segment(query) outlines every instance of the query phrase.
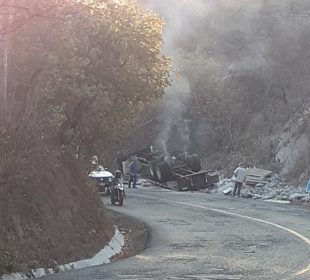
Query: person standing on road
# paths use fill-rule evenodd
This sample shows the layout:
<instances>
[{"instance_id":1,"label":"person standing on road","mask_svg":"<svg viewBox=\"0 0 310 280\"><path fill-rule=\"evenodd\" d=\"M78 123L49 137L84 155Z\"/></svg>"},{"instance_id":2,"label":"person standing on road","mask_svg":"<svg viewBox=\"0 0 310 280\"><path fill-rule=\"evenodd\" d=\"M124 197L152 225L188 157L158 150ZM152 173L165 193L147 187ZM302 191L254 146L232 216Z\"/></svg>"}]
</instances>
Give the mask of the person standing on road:
<instances>
[{"instance_id":1,"label":"person standing on road","mask_svg":"<svg viewBox=\"0 0 310 280\"><path fill-rule=\"evenodd\" d=\"M117 168L117 170L121 171L122 175L123 173L123 164L122 164L124 157L122 152L120 151L118 151L116 155L115 161Z\"/></svg>"},{"instance_id":2,"label":"person standing on road","mask_svg":"<svg viewBox=\"0 0 310 280\"><path fill-rule=\"evenodd\" d=\"M237 192L237 196L240 197L241 188L244 183L246 179L247 171L244 167L244 164L242 163L240 163L238 169L237 167L235 171L234 170L235 184L233 193L232 197L233 196L234 198Z\"/></svg>"},{"instance_id":3,"label":"person standing on road","mask_svg":"<svg viewBox=\"0 0 310 280\"><path fill-rule=\"evenodd\" d=\"M308 202L310 198L310 177L308 183L306 187L306 191L308 194Z\"/></svg>"},{"instance_id":4,"label":"person standing on road","mask_svg":"<svg viewBox=\"0 0 310 280\"><path fill-rule=\"evenodd\" d=\"M135 157L133 157L133 159L130 164L129 169L130 176L129 174L129 176L128 187L131 188L131 183L133 183L133 188L136 188L137 176L138 166L137 162L137 158Z\"/></svg>"}]
</instances>

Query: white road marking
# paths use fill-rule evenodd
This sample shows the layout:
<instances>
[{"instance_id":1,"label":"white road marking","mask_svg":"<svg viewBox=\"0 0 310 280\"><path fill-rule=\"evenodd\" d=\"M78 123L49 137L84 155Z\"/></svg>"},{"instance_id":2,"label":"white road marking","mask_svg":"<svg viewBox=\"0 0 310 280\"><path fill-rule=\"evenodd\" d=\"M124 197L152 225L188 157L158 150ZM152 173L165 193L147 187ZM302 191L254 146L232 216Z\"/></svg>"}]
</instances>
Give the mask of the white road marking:
<instances>
[{"instance_id":1,"label":"white road marking","mask_svg":"<svg viewBox=\"0 0 310 280\"><path fill-rule=\"evenodd\" d=\"M159 198L157 197L156 199L163 201L181 205L185 206L189 206L194 208L198 208L206 210L223 214L237 217L250 220L269 225L287 232L292 235L300 239L304 242L306 243L306 245L310 246L310 239L295 231L284 226L264 220L247 216L218 209L214 208L204 207L206 206L199 205L183 202L167 199ZM301 270L298 271L293 274L293 276L300 276L306 273L310 272L310 264L309 264ZM152 196L135 194L131 194L131 196L142 197L153 199L155 198Z\"/></svg>"}]
</instances>

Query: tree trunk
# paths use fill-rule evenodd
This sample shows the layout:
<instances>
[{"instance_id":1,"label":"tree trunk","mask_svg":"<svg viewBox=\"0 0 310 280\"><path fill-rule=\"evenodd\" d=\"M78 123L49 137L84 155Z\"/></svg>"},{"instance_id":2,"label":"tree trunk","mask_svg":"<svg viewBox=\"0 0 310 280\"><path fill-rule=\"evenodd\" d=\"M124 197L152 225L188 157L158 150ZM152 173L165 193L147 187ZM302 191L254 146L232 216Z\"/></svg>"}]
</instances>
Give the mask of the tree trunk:
<instances>
[{"instance_id":1,"label":"tree trunk","mask_svg":"<svg viewBox=\"0 0 310 280\"><path fill-rule=\"evenodd\" d=\"M0 40L3 40L3 45L1 49L0 48L1 54L1 62L0 87L0 100L2 105L1 108L0 117L1 115L1 120L6 121L7 121L8 117L7 115L8 111L8 93L7 95L8 89L8 39L8 35L6 34L2 34L4 35L0 36ZM4 28L6 23L10 21L9 15L4 14L0 20L0 28Z\"/></svg>"}]
</instances>

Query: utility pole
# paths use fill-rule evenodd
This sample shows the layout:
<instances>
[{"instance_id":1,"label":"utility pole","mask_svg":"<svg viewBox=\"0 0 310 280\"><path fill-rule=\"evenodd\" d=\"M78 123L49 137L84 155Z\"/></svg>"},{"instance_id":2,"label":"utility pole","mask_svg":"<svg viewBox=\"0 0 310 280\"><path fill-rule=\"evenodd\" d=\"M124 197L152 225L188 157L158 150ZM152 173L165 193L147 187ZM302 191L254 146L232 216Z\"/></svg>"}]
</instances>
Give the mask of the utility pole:
<instances>
[{"instance_id":1,"label":"utility pole","mask_svg":"<svg viewBox=\"0 0 310 280\"><path fill-rule=\"evenodd\" d=\"M0 36L0 41L1 45L0 49L1 55L0 63L1 67L0 74L0 95L1 109L0 116L2 120L6 120L8 108L7 109L8 104L8 100L7 91L8 87L7 83L8 79L8 44L6 32L5 27L7 23L8 25L9 15L5 15L0 16L0 29L4 31L3 32L2 36Z\"/></svg>"},{"instance_id":2,"label":"utility pole","mask_svg":"<svg viewBox=\"0 0 310 280\"><path fill-rule=\"evenodd\" d=\"M7 117L8 107L8 99L7 92L8 74L8 44L6 36L5 37L4 41L3 66L3 85L4 83L3 90L3 98L4 114L5 118Z\"/></svg>"},{"instance_id":3,"label":"utility pole","mask_svg":"<svg viewBox=\"0 0 310 280\"><path fill-rule=\"evenodd\" d=\"M8 115L9 110L8 105L8 74L9 52L9 42L8 37L9 35L7 34L8 28L12 19L8 12L7 14L4 13L0 18L0 28L3 32L2 37L0 34L0 41L2 46L0 49L2 59L0 61L1 65L0 82L0 94L1 110L0 115L3 121L7 121L9 116Z\"/></svg>"}]
</instances>

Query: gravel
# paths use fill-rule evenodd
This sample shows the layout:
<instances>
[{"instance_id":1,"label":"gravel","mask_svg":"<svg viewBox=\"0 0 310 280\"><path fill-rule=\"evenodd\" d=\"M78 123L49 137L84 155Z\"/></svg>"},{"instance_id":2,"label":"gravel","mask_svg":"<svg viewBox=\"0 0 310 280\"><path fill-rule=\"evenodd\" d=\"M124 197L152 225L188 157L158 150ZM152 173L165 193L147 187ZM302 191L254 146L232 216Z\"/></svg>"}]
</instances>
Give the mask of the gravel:
<instances>
[{"instance_id":1,"label":"gravel","mask_svg":"<svg viewBox=\"0 0 310 280\"><path fill-rule=\"evenodd\" d=\"M284 183L286 182L279 180L278 176L274 176L269 183L264 184L260 183L253 186L245 185L242 189L242 197L251 199L274 200L278 200L296 202L309 202L309 197L304 187L300 187L291 186ZM205 190L210 193L215 194L231 195L234 187L234 179L229 179L221 178L220 182L215 185L212 189Z\"/></svg>"}]
</instances>

